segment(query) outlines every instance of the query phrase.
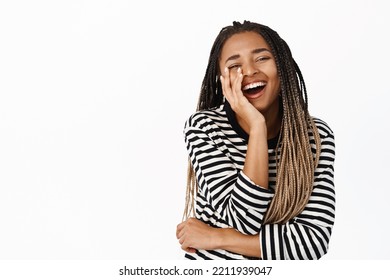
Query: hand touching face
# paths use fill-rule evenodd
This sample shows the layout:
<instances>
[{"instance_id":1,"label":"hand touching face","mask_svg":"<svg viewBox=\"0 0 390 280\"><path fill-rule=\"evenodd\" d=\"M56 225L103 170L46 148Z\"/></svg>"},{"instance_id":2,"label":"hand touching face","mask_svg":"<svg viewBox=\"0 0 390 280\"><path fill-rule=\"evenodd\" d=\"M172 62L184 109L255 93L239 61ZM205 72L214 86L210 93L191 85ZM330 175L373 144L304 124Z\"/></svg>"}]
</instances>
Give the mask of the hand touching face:
<instances>
[{"instance_id":1,"label":"hand touching face","mask_svg":"<svg viewBox=\"0 0 390 280\"><path fill-rule=\"evenodd\" d=\"M230 93L235 93L244 96L256 109L264 114L270 110L278 110L279 106L279 101L278 96L280 89L280 83L275 60L268 45L261 35L255 32L242 32L234 35L227 40L223 46L219 62L219 67L223 77L224 81L221 80L225 96L228 100L233 98ZM230 85L226 84L228 78Z\"/></svg>"}]
</instances>

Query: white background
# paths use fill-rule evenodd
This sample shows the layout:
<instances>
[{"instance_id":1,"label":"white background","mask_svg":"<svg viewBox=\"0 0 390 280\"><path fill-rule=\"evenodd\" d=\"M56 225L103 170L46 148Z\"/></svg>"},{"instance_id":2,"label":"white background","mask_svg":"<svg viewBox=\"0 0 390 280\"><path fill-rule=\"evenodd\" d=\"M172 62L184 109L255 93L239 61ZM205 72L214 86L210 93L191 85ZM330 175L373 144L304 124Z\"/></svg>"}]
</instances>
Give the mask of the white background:
<instances>
[{"instance_id":1,"label":"white background","mask_svg":"<svg viewBox=\"0 0 390 280\"><path fill-rule=\"evenodd\" d=\"M235 20L252 20L268 25L277 31L288 43L304 75L309 93L309 105L312 114L325 120L334 130L336 141L335 182L337 193L336 220L328 254L323 259L389 259L388 216L390 212L388 122L390 43L387 38L390 24L386 1L261 1L126 1L90 0L40 1L0 1L0 260L39 259L131 259L183 259L183 254L175 237L175 227L181 220L184 204L187 158L182 132L184 121L194 111L212 43L221 28Z\"/></svg>"}]
</instances>

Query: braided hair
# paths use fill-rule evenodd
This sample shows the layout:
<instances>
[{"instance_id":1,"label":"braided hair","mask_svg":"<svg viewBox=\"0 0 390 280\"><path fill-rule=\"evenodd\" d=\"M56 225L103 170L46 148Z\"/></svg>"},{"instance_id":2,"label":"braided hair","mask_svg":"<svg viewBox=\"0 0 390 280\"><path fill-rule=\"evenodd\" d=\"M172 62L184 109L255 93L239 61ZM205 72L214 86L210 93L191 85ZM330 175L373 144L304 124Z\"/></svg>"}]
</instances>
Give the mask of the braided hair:
<instances>
[{"instance_id":1,"label":"braided hair","mask_svg":"<svg viewBox=\"0 0 390 280\"><path fill-rule=\"evenodd\" d=\"M232 35L245 32L255 32L262 36L269 46L274 57L280 82L280 92L282 111L282 122L276 151L277 165L275 195L270 204L263 223L285 223L302 212L310 197L313 187L315 169L318 163L320 147L320 143L318 131L308 111L308 101L306 88L302 74L286 42L279 36L277 32L264 25L248 21L242 23L234 21L232 25L223 28L216 38L211 49L206 72L202 83L197 107L197 111L219 107L224 101L221 82L218 78L220 75L219 60L224 44ZM187 218L194 214L196 192L198 187L193 169L189 160L187 180L186 204L183 218ZM309 137L309 130L313 134L317 152L313 155Z\"/></svg>"}]
</instances>

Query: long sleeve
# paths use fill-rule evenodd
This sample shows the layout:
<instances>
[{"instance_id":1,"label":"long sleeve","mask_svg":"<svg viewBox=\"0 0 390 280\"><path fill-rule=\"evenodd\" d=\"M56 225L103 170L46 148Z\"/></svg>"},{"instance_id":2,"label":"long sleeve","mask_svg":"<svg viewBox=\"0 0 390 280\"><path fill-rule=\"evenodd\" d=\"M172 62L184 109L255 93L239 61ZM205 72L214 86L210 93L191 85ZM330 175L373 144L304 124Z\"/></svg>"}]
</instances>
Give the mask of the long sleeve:
<instances>
[{"instance_id":1,"label":"long sleeve","mask_svg":"<svg viewBox=\"0 0 390 280\"><path fill-rule=\"evenodd\" d=\"M229 142L221 127L217 126L206 113L195 114L185 123L184 134L187 150L193 167L195 171L199 187L198 195L203 198L209 206L208 212L203 213L205 220L212 215L224 221L228 226L233 227L245 234L257 234L260 230L262 223L263 217L273 196L273 191L264 188L253 183L242 171L238 163L234 161L234 155L229 149Z\"/></svg>"},{"instance_id":2,"label":"long sleeve","mask_svg":"<svg viewBox=\"0 0 390 280\"><path fill-rule=\"evenodd\" d=\"M262 226L259 238L262 258L275 260L280 259L318 259L327 253L330 238L335 217L335 205L334 172L335 146L333 133L323 122L316 120L320 133L329 132L321 139L321 152L318 166L315 172L313 191L308 203L302 213L285 224L267 224Z\"/></svg>"}]
</instances>

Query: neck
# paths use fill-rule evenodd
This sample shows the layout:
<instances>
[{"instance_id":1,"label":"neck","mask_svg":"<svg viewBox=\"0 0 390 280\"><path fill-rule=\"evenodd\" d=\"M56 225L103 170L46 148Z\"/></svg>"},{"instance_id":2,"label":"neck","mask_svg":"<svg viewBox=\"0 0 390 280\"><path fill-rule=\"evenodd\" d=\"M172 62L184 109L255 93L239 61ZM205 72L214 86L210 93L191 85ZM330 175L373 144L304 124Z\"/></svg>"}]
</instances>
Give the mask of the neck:
<instances>
[{"instance_id":1,"label":"neck","mask_svg":"<svg viewBox=\"0 0 390 280\"><path fill-rule=\"evenodd\" d=\"M264 116L266 121L267 129L267 139L271 139L277 136L279 132L281 127L282 117L282 113L278 110L273 110L275 111L267 112L263 113Z\"/></svg>"}]
</instances>

